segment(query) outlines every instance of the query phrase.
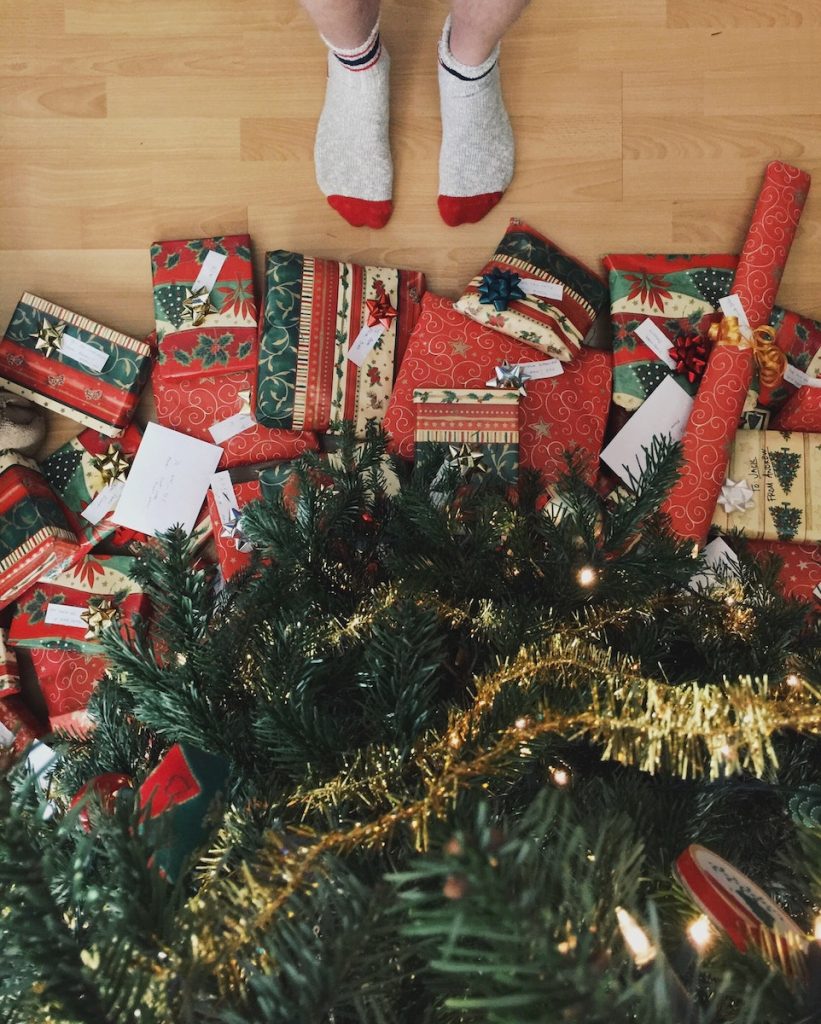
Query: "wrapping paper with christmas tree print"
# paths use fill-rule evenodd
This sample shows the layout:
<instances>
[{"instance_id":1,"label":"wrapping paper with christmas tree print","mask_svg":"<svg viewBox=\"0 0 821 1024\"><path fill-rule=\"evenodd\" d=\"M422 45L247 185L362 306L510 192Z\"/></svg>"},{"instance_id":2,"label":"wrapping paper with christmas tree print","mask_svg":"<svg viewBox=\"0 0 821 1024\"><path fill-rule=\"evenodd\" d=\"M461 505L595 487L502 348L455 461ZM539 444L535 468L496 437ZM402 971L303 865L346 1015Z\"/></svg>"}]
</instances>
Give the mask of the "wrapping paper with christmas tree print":
<instances>
[{"instance_id":1,"label":"wrapping paper with christmas tree print","mask_svg":"<svg viewBox=\"0 0 821 1024\"><path fill-rule=\"evenodd\" d=\"M148 344L108 328L47 300L25 293L18 304L0 345L0 386L109 436L118 436L130 423L151 370L154 353Z\"/></svg>"},{"instance_id":2,"label":"wrapping paper with christmas tree print","mask_svg":"<svg viewBox=\"0 0 821 1024\"><path fill-rule=\"evenodd\" d=\"M613 402L626 410L636 410L665 377L672 375L687 394L694 395L700 382L710 345L707 335L711 324L716 321L719 299L729 294L738 256L722 254L698 255L666 255L614 254L605 257L604 264L609 272L611 315L613 338ZM648 319L670 343L667 357L676 364L673 369L636 333Z\"/></svg>"},{"instance_id":3,"label":"wrapping paper with christmas tree print","mask_svg":"<svg viewBox=\"0 0 821 1024\"><path fill-rule=\"evenodd\" d=\"M720 338L714 345L682 440L683 462L681 474L663 506L674 531L680 536L704 544L720 491L725 481L730 449L753 377L753 352L751 348L723 342ZM810 180L808 174L779 161L768 165L730 293L737 297L752 329L766 324L773 310L776 292L805 202Z\"/></svg>"},{"instance_id":4,"label":"wrapping paper with christmas tree print","mask_svg":"<svg viewBox=\"0 0 821 1024\"><path fill-rule=\"evenodd\" d=\"M257 383L257 418L263 423L277 427L325 432L341 420L353 420L358 436L364 436L367 422L382 420L407 340L418 318L425 280L419 272L330 261L281 250L267 253L265 302L260 331L260 350ZM347 356L361 335L370 335L372 347L359 353L360 364Z\"/></svg>"},{"instance_id":5,"label":"wrapping paper with christmas tree print","mask_svg":"<svg viewBox=\"0 0 821 1024\"><path fill-rule=\"evenodd\" d=\"M139 805L142 810L141 831L157 842L152 859L163 875L173 881L178 875L186 859L206 839L209 822L214 823L216 811L228 778L228 765L223 759L185 744L177 744L170 748L139 788Z\"/></svg>"},{"instance_id":6,"label":"wrapping paper with christmas tree print","mask_svg":"<svg viewBox=\"0 0 821 1024\"><path fill-rule=\"evenodd\" d=\"M383 424L391 437L390 449L405 458L413 459L416 418L413 402L413 390L421 388L484 388L504 359L513 364L544 362L544 354L462 315L449 300L427 293L423 300L422 315L412 335ZM525 382L526 395L520 401L519 465L540 471L548 489L566 471L565 450L575 449L587 460L587 480L593 483L610 407L612 368L610 352L584 348L573 362L564 365L562 375Z\"/></svg>"},{"instance_id":7,"label":"wrapping paper with christmas tree print","mask_svg":"<svg viewBox=\"0 0 821 1024\"><path fill-rule=\"evenodd\" d=\"M12 695L0 698L0 750L11 748L16 756L20 757L32 743L46 732L46 724L41 722L33 714L19 695Z\"/></svg>"},{"instance_id":8,"label":"wrapping paper with christmas tree print","mask_svg":"<svg viewBox=\"0 0 821 1024\"><path fill-rule=\"evenodd\" d=\"M77 518L79 547L70 560L55 570L67 569L109 536L116 543L147 539L144 535L119 527L110 521L110 511L96 525L83 518L82 513L101 492L112 483L124 480L141 441L142 431L132 423L120 438L112 439L94 430L86 430L56 450L41 463L41 471L54 490Z\"/></svg>"},{"instance_id":9,"label":"wrapping paper with christmas tree print","mask_svg":"<svg viewBox=\"0 0 821 1024\"><path fill-rule=\"evenodd\" d=\"M134 614L147 615L149 608L147 599L129 575L134 563L132 557L115 555L91 555L46 582L42 581L19 598L17 612L10 627L9 640L15 646L29 648L53 648L93 655L100 653L100 632L107 628L118 628L125 634ZM94 629L94 616L89 624L80 616L96 608L102 608L102 617L109 619Z\"/></svg>"},{"instance_id":10,"label":"wrapping paper with christmas tree print","mask_svg":"<svg viewBox=\"0 0 821 1024\"><path fill-rule=\"evenodd\" d=\"M19 671L15 654L7 642L7 631L0 627L0 698L6 697L19 692L20 688Z\"/></svg>"},{"instance_id":11,"label":"wrapping paper with christmas tree print","mask_svg":"<svg viewBox=\"0 0 821 1024\"><path fill-rule=\"evenodd\" d=\"M78 550L77 526L72 515L46 481L35 462L16 452L0 452L0 609L6 606L51 568L73 558Z\"/></svg>"},{"instance_id":12,"label":"wrapping paper with christmas tree print","mask_svg":"<svg viewBox=\"0 0 821 1024\"><path fill-rule=\"evenodd\" d=\"M107 659L100 655L90 656L71 650L41 648L31 650L30 655L39 686L48 710L50 728L55 731L59 730L81 736L89 730L92 724L87 713L88 701L107 668Z\"/></svg>"},{"instance_id":13,"label":"wrapping paper with christmas tree print","mask_svg":"<svg viewBox=\"0 0 821 1024\"><path fill-rule=\"evenodd\" d=\"M802 544L762 540L749 542L749 549L756 558L767 555L777 555L782 564L778 579L782 589L787 596L803 600L818 607L821 597L821 546L814 544Z\"/></svg>"},{"instance_id":14,"label":"wrapping paper with christmas tree print","mask_svg":"<svg viewBox=\"0 0 821 1024\"><path fill-rule=\"evenodd\" d=\"M746 483L753 495L742 503L745 507L728 512L724 510L723 499L728 490L723 488L713 518L713 525L724 532L734 529L742 529L748 538L812 544L821 542L821 434L784 433L777 431L740 431L736 434L727 474L734 483Z\"/></svg>"},{"instance_id":15,"label":"wrapping paper with christmas tree print","mask_svg":"<svg viewBox=\"0 0 821 1024\"><path fill-rule=\"evenodd\" d=\"M787 431L821 432L821 347L819 347L805 367L798 366L806 373L808 379L806 383L794 389L774 418L772 425L775 429ZM821 323L813 322L817 330L813 333L821 344Z\"/></svg>"},{"instance_id":16,"label":"wrapping paper with christmas tree print","mask_svg":"<svg viewBox=\"0 0 821 1024\"><path fill-rule=\"evenodd\" d=\"M516 486L518 478L519 395L516 391L506 390L421 388L412 392L416 415L415 438L415 451L417 459L421 448L430 444L441 445L468 446L473 454L480 455L482 468L510 486Z\"/></svg>"},{"instance_id":17,"label":"wrapping paper with christmas tree print","mask_svg":"<svg viewBox=\"0 0 821 1024\"><path fill-rule=\"evenodd\" d=\"M287 493L289 483L294 473L292 464L286 462L279 465L260 468L249 467L228 474L234 499L233 506L236 512L241 512L249 502L261 499L273 500L278 495ZM224 579L228 580L252 563L252 551L243 549L244 545L241 530L232 531L230 521L224 521L213 489L209 489L207 499L219 565ZM251 479L238 479L249 474L253 474Z\"/></svg>"},{"instance_id":18,"label":"wrapping paper with christmas tree print","mask_svg":"<svg viewBox=\"0 0 821 1024\"><path fill-rule=\"evenodd\" d=\"M607 288L598 275L567 254L546 237L522 221L513 218L490 260L456 303L456 308L478 322L519 340L563 361L571 360L589 335L598 316L606 310ZM514 297L509 299L500 293L500 275L515 286ZM528 294L529 288L540 288L543 294ZM551 284L556 290L555 297L551 297Z\"/></svg>"}]
</instances>

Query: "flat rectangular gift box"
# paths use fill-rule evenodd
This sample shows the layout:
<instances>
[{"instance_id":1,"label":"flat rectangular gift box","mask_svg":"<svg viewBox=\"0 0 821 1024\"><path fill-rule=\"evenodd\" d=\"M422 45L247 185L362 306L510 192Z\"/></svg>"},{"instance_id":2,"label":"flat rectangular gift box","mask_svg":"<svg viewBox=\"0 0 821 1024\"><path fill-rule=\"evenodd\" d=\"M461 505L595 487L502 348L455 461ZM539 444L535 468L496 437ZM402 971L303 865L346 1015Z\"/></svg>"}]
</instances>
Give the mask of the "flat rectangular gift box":
<instances>
[{"instance_id":1,"label":"flat rectangular gift box","mask_svg":"<svg viewBox=\"0 0 821 1024\"><path fill-rule=\"evenodd\" d=\"M38 404L112 437L119 435L130 423L151 370L154 352L146 342L128 336L37 296L25 292L20 300L0 344L0 387L28 398Z\"/></svg>"},{"instance_id":2,"label":"flat rectangular gift box","mask_svg":"<svg viewBox=\"0 0 821 1024\"><path fill-rule=\"evenodd\" d=\"M35 462L14 452L1 452L0 457L0 609L5 607L50 569L74 558L79 550L77 526L72 515L46 481Z\"/></svg>"},{"instance_id":3,"label":"flat rectangular gift box","mask_svg":"<svg viewBox=\"0 0 821 1024\"><path fill-rule=\"evenodd\" d=\"M332 261L280 250L267 253L265 302L260 328L256 413L260 422L276 427L325 432L340 420L354 420L358 436L363 436L368 421L382 421L408 338L419 316L425 278L420 272Z\"/></svg>"}]
</instances>

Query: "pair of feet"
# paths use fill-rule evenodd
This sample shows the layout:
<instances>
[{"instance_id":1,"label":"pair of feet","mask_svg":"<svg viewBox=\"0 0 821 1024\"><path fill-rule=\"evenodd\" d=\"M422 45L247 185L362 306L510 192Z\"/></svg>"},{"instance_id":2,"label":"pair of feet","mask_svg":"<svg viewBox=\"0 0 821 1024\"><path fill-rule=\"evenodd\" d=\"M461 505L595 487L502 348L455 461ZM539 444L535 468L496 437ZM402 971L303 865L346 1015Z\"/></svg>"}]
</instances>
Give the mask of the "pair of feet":
<instances>
[{"instance_id":1,"label":"pair of feet","mask_svg":"<svg viewBox=\"0 0 821 1024\"><path fill-rule=\"evenodd\" d=\"M315 146L316 178L330 205L354 226L383 227L391 217L393 172L389 138L389 56L381 43L377 24L367 42L355 50L330 49L325 103L318 125ZM512 177L514 160L513 134L501 92L498 62L498 45L483 64L473 67L461 64L449 50L449 19L439 43L439 80L442 139L440 152L438 209L444 221L451 226L479 221L499 202Z\"/></svg>"}]
</instances>

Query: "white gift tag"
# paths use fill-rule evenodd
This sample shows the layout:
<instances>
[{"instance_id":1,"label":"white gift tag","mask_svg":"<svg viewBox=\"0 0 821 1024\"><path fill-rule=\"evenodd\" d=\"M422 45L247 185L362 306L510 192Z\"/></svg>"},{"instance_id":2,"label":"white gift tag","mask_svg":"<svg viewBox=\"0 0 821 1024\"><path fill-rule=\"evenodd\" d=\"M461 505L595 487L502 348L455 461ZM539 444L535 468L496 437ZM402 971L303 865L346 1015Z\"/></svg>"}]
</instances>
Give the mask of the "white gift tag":
<instances>
[{"instance_id":1,"label":"white gift tag","mask_svg":"<svg viewBox=\"0 0 821 1024\"><path fill-rule=\"evenodd\" d=\"M101 372L107 363L110 355L104 351L86 343L70 334L66 330L63 334L60 349L61 354L68 357L97 372Z\"/></svg>"},{"instance_id":2,"label":"white gift tag","mask_svg":"<svg viewBox=\"0 0 821 1024\"><path fill-rule=\"evenodd\" d=\"M82 517L95 526L115 507L125 485L125 480L115 480L106 485L85 508L81 513Z\"/></svg>"},{"instance_id":3,"label":"white gift tag","mask_svg":"<svg viewBox=\"0 0 821 1024\"><path fill-rule=\"evenodd\" d=\"M635 328L635 333L653 353L671 369L675 368L676 362L669 353L672 343L664 333L651 319L647 318Z\"/></svg>"},{"instance_id":4,"label":"white gift tag","mask_svg":"<svg viewBox=\"0 0 821 1024\"><path fill-rule=\"evenodd\" d=\"M8 748L12 746L14 741L14 735L4 724L0 722L0 749Z\"/></svg>"},{"instance_id":5,"label":"white gift tag","mask_svg":"<svg viewBox=\"0 0 821 1024\"><path fill-rule=\"evenodd\" d=\"M725 317L733 317L737 318L742 331L746 333L750 333L750 326L748 318L738 295L732 294L719 300L720 307Z\"/></svg>"},{"instance_id":6,"label":"white gift tag","mask_svg":"<svg viewBox=\"0 0 821 1024\"><path fill-rule=\"evenodd\" d=\"M520 289L527 295L541 297L557 301L563 300L563 286L557 283L530 278L521 278L519 284Z\"/></svg>"},{"instance_id":7,"label":"white gift tag","mask_svg":"<svg viewBox=\"0 0 821 1024\"><path fill-rule=\"evenodd\" d=\"M690 589L695 590L711 589L719 581L716 572L716 568L723 565L728 570L737 571L739 564L737 556L721 537L717 537L704 548L704 552L706 567L705 571L692 575L688 585ZM728 575L725 571L722 576Z\"/></svg>"},{"instance_id":8,"label":"white gift tag","mask_svg":"<svg viewBox=\"0 0 821 1024\"><path fill-rule=\"evenodd\" d=\"M56 603L49 603L46 608L45 619L46 624L77 628L87 629L87 625L81 617L87 611L87 607L60 604Z\"/></svg>"},{"instance_id":9,"label":"white gift tag","mask_svg":"<svg viewBox=\"0 0 821 1024\"><path fill-rule=\"evenodd\" d=\"M222 471L212 476L210 484L215 500L221 522L225 526L232 520L234 511L239 509L237 498L228 471Z\"/></svg>"},{"instance_id":10,"label":"white gift tag","mask_svg":"<svg viewBox=\"0 0 821 1024\"><path fill-rule=\"evenodd\" d=\"M29 772L37 776L37 782L41 789L46 790L48 786L49 780L58 760L58 755L53 749L38 739L31 747L27 756L26 765Z\"/></svg>"},{"instance_id":11,"label":"white gift tag","mask_svg":"<svg viewBox=\"0 0 821 1024\"><path fill-rule=\"evenodd\" d=\"M242 432L256 425L254 417L248 413L240 412L224 420L219 421L208 428L213 439L216 444L221 444Z\"/></svg>"},{"instance_id":12,"label":"white gift tag","mask_svg":"<svg viewBox=\"0 0 821 1024\"><path fill-rule=\"evenodd\" d=\"M200 288L205 288L206 294L210 294L217 281L220 272L227 258L227 255L218 253L212 250L207 254L195 281L192 287L193 292Z\"/></svg>"},{"instance_id":13,"label":"white gift tag","mask_svg":"<svg viewBox=\"0 0 821 1024\"><path fill-rule=\"evenodd\" d=\"M525 380L535 380L553 377L564 374L564 368L562 363L559 359L551 358L552 359L536 361L531 363L518 364L518 369L520 369Z\"/></svg>"},{"instance_id":14,"label":"white gift tag","mask_svg":"<svg viewBox=\"0 0 821 1024\"><path fill-rule=\"evenodd\" d=\"M357 337L346 353L346 358L357 366L361 366L365 359L381 336L384 331L384 327L380 324L376 324L371 327L363 327L360 331Z\"/></svg>"},{"instance_id":15,"label":"white gift tag","mask_svg":"<svg viewBox=\"0 0 821 1024\"><path fill-rule=\"evenodd\" d=\"M787 382L798 388L805 387L817 388L821 389L821 378L813 378L803 371L792 365L788 364L784 372L783 378Z\"/></svg>"}]
</instances>

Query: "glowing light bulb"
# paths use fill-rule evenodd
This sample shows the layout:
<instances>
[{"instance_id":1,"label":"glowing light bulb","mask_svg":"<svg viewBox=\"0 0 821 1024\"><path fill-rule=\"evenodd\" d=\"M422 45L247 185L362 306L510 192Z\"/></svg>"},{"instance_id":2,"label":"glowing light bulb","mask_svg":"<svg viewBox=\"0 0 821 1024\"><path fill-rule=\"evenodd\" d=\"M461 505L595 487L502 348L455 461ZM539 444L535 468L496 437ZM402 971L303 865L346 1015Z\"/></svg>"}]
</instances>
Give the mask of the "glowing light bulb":
<instances>
[{"instance_id":1,"label":"glowing light bulb","mask_svg":"<svg viewBox=\"0 0 821 1024\"><path fill-rule=\"evenodd\" d=\"M552 781L556 786L563 787L567 786L571 780L570 772L563 768L559 767L550 768L550 776Z\"/></svg>"},{"instance_id":2,"label":"glowing light bulb","mask_svg":"<svg viewBox=\"0 0 821 1024\"><path fill-rule=\"evenodd\" d=\"M584 566L577 572L577 578L580 585L584 587L590 587L596 582L597 578L596 570L592 567L588 566Z\"/></svg>"},{"instance_id":3,"label":"glowing light bulb","mask_svg":"<svg viewBox=\"0 0 821 1024\"><path fill-rule=\"evenodd\" d=\"M801 686L801 680L796 673L791 673L787 676L786 681L787 685L794 688Z\"/></svg>"},{"instance_id":4,"label":"glowing light bulb","mask_svg":"<svg viewBox=\"0 0 821 1024\"><path fill-rule=\"evenodd\" d=\"M525 729L527 725L527 718L521 717L516 719L514 724L516 729L521 731Z\"/></svg>"},{"instance_id":5,"label":"glowing light bulb","mask_svg":"<svg viewBox=\"0 0 821 1024\"><path fill-rule=\"evenodd\" d=\"M710 921L706 915L703 914L698 917L689 923L686 929L689 940L699 953L703 953L707 949L714 939L714 931Z\"/></svg>"},{"instance_id":6,"label":"glowing light bulb","mask_svg":"<svg viewBox=\"0 0 821 1024\"><path fill-rule=\"evenodd\" d=\"M814 924L814 937L817 942L821 943L821 914L816 916Z\"/></svg>"},{"instance_id":7,"label":"glowing light bulb","mask_svg":"<svg viewBox=\"0 0 821 1024\"><path fill-rule=\"evenodd\" d=\"M621 907L616 907L615 910L619 927L622 937L630 952L637 967L644 967L653 962L657 955L657 950L646 933L629 913Z\"/></svg>"}]
</instances>

